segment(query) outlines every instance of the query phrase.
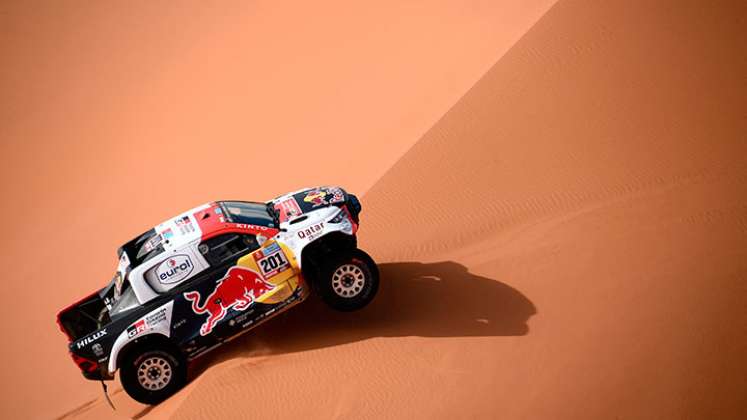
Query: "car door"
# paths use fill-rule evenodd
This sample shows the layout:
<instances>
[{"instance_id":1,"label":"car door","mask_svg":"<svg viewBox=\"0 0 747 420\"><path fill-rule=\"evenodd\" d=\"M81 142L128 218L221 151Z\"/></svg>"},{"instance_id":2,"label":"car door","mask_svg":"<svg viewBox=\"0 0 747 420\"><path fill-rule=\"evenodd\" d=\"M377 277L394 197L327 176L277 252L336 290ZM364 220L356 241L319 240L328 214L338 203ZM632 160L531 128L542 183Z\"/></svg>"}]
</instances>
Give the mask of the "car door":
<instances>
[{"instance_id":1,"label":"car door","mask_svg":"<svg viewBox=\"0 0 747 420\"><path fill-rule=\"evenodd\" d=\"M212 336L219 339L232 335L234 329L231 320L239 312L243 312L249 309L253 301L247 294L244 284L253 275L237 268L237 261L259 247L255 236L250 234L228 233L208 239L199 244L198 249L207 262L209 266L182 296L191 304L190 309L201 321L199 328L199 336Z\"/></svg>"},{"instance_id":2,"label":"car door","mask_svg":"<svg viewBox=\"0 0 747 420\"><path fill-rule=\"evenodd\" d=\"M288 304L302 300L308 292L300 288L300 268L298 262L290 249L272 240L268 240L258 249L238 259L237 265L230 269L227 278L243 277L240 281L246 297L252 301L251 307L237 311L232 314L229 323L233 325L235 334L252 327L264 319L280 312Z\"/></svg>"},{"instance_id":3,"label":"car door","mask_svg":"<svg viewBox=\"0 0 747 420\"><path fill-rule=\"evenodd\" d=\"M267 305L279 304L291 297L299 286L300 278L300 268L295 256L290 249L271 239L261 247L239 260L238 264L257 271L273 289L269 292L256 297L257 302Z\"/></svg>"}]
</instances>

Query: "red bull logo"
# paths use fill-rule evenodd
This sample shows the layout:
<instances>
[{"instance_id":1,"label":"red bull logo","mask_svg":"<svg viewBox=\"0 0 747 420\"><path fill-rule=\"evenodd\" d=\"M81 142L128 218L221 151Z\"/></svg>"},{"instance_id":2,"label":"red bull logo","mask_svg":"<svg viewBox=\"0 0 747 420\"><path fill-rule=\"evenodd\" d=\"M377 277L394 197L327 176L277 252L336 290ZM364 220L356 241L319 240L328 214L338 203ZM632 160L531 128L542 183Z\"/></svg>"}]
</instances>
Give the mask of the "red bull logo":
<instances>
[{"instance_id":1,"label":"red bull logo","mask_svg":"<svg viewBox=\"0 0 747 420\"><path fill-rule=\"evenodd\" d=\"M308 193L304 198L304 202L312 203L313 207L327 204L325 197L328 194L322 190L316 190Z\"/></svg>"},{"instance_id":2,"label":"red bull logo","mask_svg":"<svg viewBox=\"0 0 747 420\"><path fill-rule=\"evenodd\" d=\"M215 290L205 298L204 302L200 305L201 296L198 291L186 292L182 295L192 303L192 310L197 314L210 314L200 329L200 334L204 336L211 333L216 324L225 317L229 309L240 311L245 310L253 304L256 299L275 288L275 286L267 282L257 273L244 267L235 266L230 268L224 277L218 281Z\"/></svg>"}]
</instances>

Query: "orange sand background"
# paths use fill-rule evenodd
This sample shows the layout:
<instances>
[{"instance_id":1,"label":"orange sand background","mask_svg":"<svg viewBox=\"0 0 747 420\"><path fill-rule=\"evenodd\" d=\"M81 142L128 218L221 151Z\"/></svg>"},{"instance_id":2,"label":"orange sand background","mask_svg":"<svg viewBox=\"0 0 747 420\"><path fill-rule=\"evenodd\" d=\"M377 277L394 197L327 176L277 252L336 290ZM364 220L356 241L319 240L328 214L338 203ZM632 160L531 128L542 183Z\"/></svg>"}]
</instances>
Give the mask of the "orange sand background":
<instances>
[{"instance_id":1,"label":"orange sand background","mask_svg":"<svg viewBox=\"0 0 747 420\"><path fill-rule=\"evenodd\" d=\"M744 418L747 244L745 7L743 3L558 1L379 3L370 7L330 1L311 5L227 2L218 7L195 3L142 2L118 5L71 3L10 4L1 6L0 118L3 241L0 262L6 268L2 334L6 339L0 410L2 417L265 418L269 417L358 418ZM152 225L200 202L223 198L265 199L290 189L322 183L340 184L363 196L361 243L382 265L381 293L370 307L353 314L336 314L314 299L199 361L195 378L185 389L155 409L136 404L112 383L116 414L107 407L96 383L83 380L65 352L65 339L53 323L56 310L105 283L112 273L116 246Z\"/></svg>"}]
</instances>

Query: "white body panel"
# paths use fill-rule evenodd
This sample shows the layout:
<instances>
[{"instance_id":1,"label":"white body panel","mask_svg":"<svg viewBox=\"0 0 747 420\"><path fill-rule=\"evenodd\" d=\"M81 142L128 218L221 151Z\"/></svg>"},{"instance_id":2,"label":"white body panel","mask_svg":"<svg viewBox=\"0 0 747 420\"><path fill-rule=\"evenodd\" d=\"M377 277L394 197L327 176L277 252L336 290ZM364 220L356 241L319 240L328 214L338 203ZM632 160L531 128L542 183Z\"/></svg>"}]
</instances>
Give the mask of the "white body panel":
<instances>
[{"instance_id":1,"label":"white body panel","mask_svg":"<svg viewBox=\"0 0 747 420\"><path fill-rule=\"evenodd\" d=\"M197 249L200 241L199 236L194 241L179 249L173 248L155 258L142 264L131 271L129 275L130 283L139 302L145 304L159 295L188 280L209 267L208 263ZM164 265L173 260L180 262L189 261L189 271L182 271L164 279Z\"/></svg>"},{"instance_id":2,"label":"white body panel","mask_svg":"<svg viewBox=\"0 0 747 420\"><path fill-rule=\"evenodd\" d=\"M108 371L113 374L117 368L117 358L122 348L130 342L138 338L151 334L160 334L170 338L173 304L173 300L150 312L133 323L118 336L113 345L108 362Z\"/></svg>"},{"instance_id":3,"label":"white body panel","mask_svg":"<svg viewBox=\"0 0 747 420\"><path fill-rule=\"evenodd\" d=\"M329 223L342 209L333 206L323 208L306 213L302 216L307 218L299 222L293 223L296 219L286 222L280 224L281 232L277 235L276 240L288 246L298 258L299 267L301 264L301 256L304 247L315 240L327 234L334 232L342 232L349 235L353 235L353 227L351 222L347 216L339 223Z\"/></svg>"}]
</instances>

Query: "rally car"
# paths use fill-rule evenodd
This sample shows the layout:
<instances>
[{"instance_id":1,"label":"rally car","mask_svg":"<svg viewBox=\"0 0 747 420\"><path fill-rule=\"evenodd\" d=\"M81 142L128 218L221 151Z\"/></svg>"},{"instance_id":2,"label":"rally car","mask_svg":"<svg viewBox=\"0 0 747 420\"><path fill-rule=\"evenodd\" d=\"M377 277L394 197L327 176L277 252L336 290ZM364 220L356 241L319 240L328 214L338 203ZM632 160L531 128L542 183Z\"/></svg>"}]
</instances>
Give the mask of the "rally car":
<instances>
[{"instance_id":1,"label":"rally car","mask_svg":"<svg viewBox=\"0 0 747 420\"><path fill-rule=\"evenodd\" d=\"M367 306L378 290L378 269L371 257L357 247L356 236L361 208L358 198L338 187L319 187L289 193L268 202L222 201L211 202L183 213L138 236L118 249L119 262L115 276L107 286L58 313L57 323L68 338L70 355L88 380L111 380L119 368L122 386L133 399L147 404L156 404L171 395L187 382L187 363L303 301L314 290L332 309L351 311Z\"/></svg>"}]
</instances>

